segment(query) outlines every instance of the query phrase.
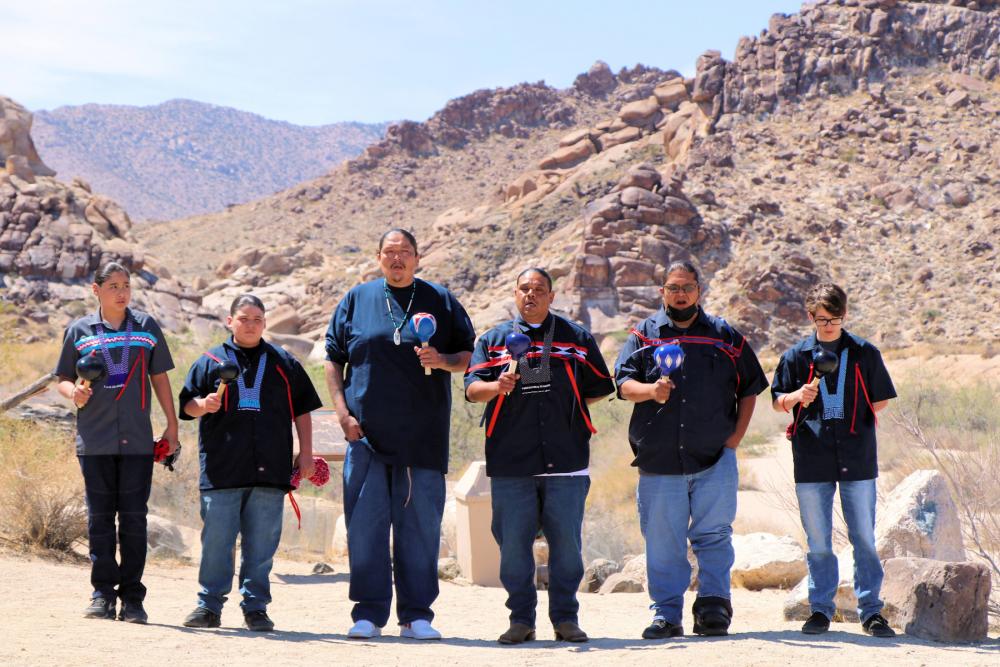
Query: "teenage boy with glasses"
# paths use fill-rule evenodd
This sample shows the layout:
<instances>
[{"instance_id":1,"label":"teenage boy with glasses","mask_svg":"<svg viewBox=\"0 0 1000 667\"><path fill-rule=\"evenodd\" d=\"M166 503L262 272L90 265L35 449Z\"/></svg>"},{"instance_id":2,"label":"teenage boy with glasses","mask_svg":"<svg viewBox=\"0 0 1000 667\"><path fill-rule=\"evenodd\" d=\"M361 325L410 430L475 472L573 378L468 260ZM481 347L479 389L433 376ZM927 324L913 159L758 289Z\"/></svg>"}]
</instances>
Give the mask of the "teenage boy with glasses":
<instances>
[{"instance_id":1,"label":"teenage boy with glasses","mask_svg":"<svg viewBox=\"0 0 1000 667\"><path fill-rule=\"evenodd\" d=\"M883 572L874 537L877 470L876 415L897 395L877 347L841 328L847 315L847 294L832 282L815 286L806 297L805 307L816 332L792 347L781 357L771 386L774 410L791 413L793 420L788 432L792 445L797 498L808 545L809 597L812 613L802 628L804 634L819 634L827 631L835 611L834 598L839 583L838 564L832 545L832 512L834 491L839 487L842 508L854 554L855 590L858 600L858 611L865 633L882 638L896 635L880 612L884 604L879 597ZM838 370L825 376L814 386L813 351L821 347L839 356Z\"/></svg>"}]
</instances>

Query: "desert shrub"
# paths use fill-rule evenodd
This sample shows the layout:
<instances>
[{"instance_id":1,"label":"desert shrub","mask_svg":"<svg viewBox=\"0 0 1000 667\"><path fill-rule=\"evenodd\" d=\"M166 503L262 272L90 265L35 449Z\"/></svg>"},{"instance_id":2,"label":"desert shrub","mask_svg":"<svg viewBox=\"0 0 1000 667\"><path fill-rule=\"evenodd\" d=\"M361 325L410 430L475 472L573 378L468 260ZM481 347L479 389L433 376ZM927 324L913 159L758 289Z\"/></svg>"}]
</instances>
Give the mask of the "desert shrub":
<instances>
[{"instance_id":1,"label":"desert shrub","mask_svg":"<svg viewBox=\"0 0 1000 667\"><path fill-rule=\"evenodd\" d=\"M87 535L87 516L84 501L82 478L74 454L72 436L67 430L0 416L0 504L5 509L0 516L0 531L7 542L22 547L65 552L69 552Z\"/></svg>"}]
</instances>

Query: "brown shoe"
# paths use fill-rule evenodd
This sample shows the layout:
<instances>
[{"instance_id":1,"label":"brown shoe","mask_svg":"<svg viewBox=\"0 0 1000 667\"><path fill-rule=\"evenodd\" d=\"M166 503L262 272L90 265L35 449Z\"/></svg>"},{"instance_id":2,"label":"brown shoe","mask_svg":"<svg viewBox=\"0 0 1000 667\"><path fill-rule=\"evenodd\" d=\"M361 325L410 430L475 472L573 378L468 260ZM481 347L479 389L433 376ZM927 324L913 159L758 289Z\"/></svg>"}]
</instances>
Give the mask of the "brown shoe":
<instances>
[{"instance_id":1,"label":"brown shoe","mask_svg":"<svg viewBox=\"0 0 1000 667\"><path fill-rule=\"evenodd\" d=\"M588 636L579 626L576 622L570 621L564 621L554 626L555 639L559 641L565 641L579 643L588 641Z\"/></svg>"},{"instance_id":2,"label":"brown shoe","mask_svg":"<svg viewBox=\"0 0 1000 667\"><path fill-rule=\"evenodd\" d=\"M511 622L509 629L498 638L498 643L510 645L522 643L535 640L535 629L525 624L515 622Z\"/></svg>"}]
</instances>

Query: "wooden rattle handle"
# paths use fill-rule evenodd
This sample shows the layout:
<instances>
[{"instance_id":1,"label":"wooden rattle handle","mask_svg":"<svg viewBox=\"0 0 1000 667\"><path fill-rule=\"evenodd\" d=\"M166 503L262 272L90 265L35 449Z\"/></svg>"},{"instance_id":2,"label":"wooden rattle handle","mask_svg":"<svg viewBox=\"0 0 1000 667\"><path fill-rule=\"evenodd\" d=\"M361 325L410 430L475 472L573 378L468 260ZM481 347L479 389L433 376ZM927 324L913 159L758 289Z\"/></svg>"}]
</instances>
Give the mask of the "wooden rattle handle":
<instances>
[{"instance_id":1,"label":"wooden rattle handle","mask_svg":"<svg viewBox=\"0 0 1000 667\"><path fill-rule=\"evenodd\" d=\"M221 399L225 392L227 387L226 381L221 379L220 384L215 393L216 397Z\"/></svg>"},{"instance_id":2,"label":"wooden rattle handle","mask_svg":"<svg viewBox=\"0 0 1000 667\"><path fill-rule=\"evenodd\" d=\"M518 363L517 359L512 359L508 366L508 372L512 373L516 373L517 369ZM509 395L510 392L506 392L505 395Z\"/></svg>"},{"instance_id":3,"label":"wooden rattle handle","mask_svg":"<svg viewBox=\"0 0 1000 667\"><path fill-rule=\"evenodd\" d=\"M429 367L424 367L424 371L427 376L431 375L432 371L433 370ZM429 347L429 341L423 341L421 344L422 347L425 348Z\"/></svg>"},{"instance_id":4,"label":"wooden rattle handle","mask_svg":"<svg viewBox=\"0 0 1000 667\"><path fill-rule=\"evenodd\" d=\"M808 384L814 389L818 388L821 377L817 377ZM801 404L803 408L808 407L811 403L811 401L802 400Z\"/></svg>"}]
</instances>

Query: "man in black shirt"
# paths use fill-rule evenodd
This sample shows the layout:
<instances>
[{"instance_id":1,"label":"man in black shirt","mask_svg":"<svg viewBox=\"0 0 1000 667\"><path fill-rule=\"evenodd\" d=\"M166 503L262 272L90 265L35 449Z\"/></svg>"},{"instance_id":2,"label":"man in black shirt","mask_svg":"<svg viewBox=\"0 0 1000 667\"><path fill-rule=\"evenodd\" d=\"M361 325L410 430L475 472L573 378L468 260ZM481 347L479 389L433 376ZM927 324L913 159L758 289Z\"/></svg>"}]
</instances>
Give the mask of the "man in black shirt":
<instances>
[{"instance_id":1,"label":"man in black shirt","mask_svg":"<svg viewBox=\"0 0 1000 667\"><path fill-rule=\"evenodd\" d=\"M293 465L292 424L298 434L300 446L299 462L301 475L307 479L313 472L311 412L322 405L305 370L291 354L262 340L265 324L264 304L255 296L247 294L234 299L227 322L234 336L208 351L192 365L180 395L181 419L199 419L200 507L203 522L198 603L183 625L200 628L219 627L223 606L232 587L234 571L233 551L238 533L241 537L240 591L246 628L256 631L271 631L274 626L266 611L270 598L269 575L281 533L284 496L289 491ZM239 376L218 395L220 363L230 360L239 366Z\"/></svg>"},{"instance_id":2,"label":"man in black shirt","mask_svg":"<svg viewBox=\"0 0 1000 667\"><path fill-rule=\"evenodd\" d=\"M549 545L549 615L557 639L581 643L589 638L578 625L576 592L584 572L581 551L581 532L585 502L589 487L589 439L594 431L587 406L615 390L595 339L583 327L549 312L554 296L551 278L545 270L533 267L518 275L514 296L519 316L486 332L478 341L465 381L467 399L486 403L486 445L487 473L491 478L492 530L501 550L500 578L508 594L507 606L511 611L509 629L498 639L501 644L514 644L534 639L537 596L534 581L533 543L540 527ZM516 373L508 369L513 360L505 342L510 333L525 334L532 344L520 357Z\"/></svg>"},{"instance_id":3,"label":"man in black shirt","mask_svg":"<svg viewBox=\"0 0 1000 667\"><path fill-rule=\"evenodd\" d=\"M689 539L699 564L698 595L693 607L695 634L726 635L732 615L730 599L730 570L735 557L730 537L735 516L738 477L735 451L747 429L758 395L768 384L755 355L743 336L722 319L707 315L699 305L701 293L697 270L690 262L675 262L668 267L662 293L665 307L639 324L628 338L615 367L620 396L635 403L628 433L640 473L637 496L640 524L646 543L648 585L654 612L653 622L642 634L646 640L682 636L682 598L691 578L686 549ZM678 343L685 353L683 365L669 377L663 377L652 356L657 345Z\"/></svg>"}]
</instances>

